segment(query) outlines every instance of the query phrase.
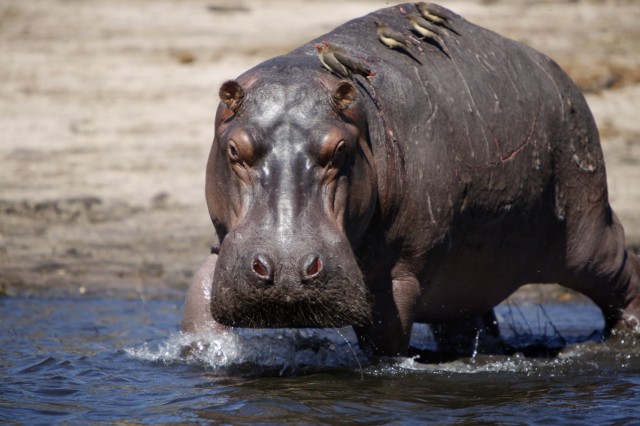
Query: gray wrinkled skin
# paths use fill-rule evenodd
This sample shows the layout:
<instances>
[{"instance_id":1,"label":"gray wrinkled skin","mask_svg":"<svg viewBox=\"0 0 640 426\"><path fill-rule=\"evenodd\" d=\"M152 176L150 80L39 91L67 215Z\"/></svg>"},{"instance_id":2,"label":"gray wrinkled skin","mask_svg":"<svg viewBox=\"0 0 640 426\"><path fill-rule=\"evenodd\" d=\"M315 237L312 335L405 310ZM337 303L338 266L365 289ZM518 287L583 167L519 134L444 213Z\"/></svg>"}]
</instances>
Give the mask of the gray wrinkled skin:
<instances>
[{"instance_id":1,"label":"gray wrinkled skin","mask_svg":"<svg viewBox=\"0 0 640 426\"><path fill-rule=\"evenodd\" d=\"M406 3L356 19L288 54L262 63L241 76L227 89L241 88L244 96L223 97L216 119L216 132L207 168L206 197L221 246L201 269L187 297L183 330L208 328L211 324L247 327L326 327L354 325L362 347L377 355L406 355L413 322L430 322L443 349L463 350L477 331L496 337L492 308L525 283L558 283L586 294L603 310L608 328L625 324L635 326L640 312L640 259L625 249L623 229L609 206L604 164L595 123L581 93L552 60L527 47L472 24L442 7L435 7L450 29L441 28L441 47L415 40L408 45L420 64L402 52L385 47L377 38L376 19L411 39L407 21L402 17L416 8ZM324 40L341 47L375 72L375 77L345 83L322 67L313 47Z\"/></svg>"}]
</instances>

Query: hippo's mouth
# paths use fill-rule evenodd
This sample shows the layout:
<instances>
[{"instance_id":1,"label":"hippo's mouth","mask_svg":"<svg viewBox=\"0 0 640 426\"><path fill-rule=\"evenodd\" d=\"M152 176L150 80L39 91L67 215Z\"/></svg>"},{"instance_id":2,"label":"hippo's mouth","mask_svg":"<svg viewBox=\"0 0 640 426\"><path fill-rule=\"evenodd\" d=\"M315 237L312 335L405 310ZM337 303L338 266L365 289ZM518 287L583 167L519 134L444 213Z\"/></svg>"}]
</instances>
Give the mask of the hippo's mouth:
<instances>
[{"instance_id":1,"label":"hippo's mouth","mask_svg":"<svg viewBox=\"0 0 640 426\"><path fill-rule=\"evenodd\" d=\"M358 285L347 280L341 285L335 281L321 285L287 287L269 287L260 289L250 286L235 285L231 287L215 286L212 296L211 311L213 318L218 322L227 326L251 328L325 328L351 326L363 326L371 323L371 300L368 292L363 285Z\"/></svg>"}]
</instances>

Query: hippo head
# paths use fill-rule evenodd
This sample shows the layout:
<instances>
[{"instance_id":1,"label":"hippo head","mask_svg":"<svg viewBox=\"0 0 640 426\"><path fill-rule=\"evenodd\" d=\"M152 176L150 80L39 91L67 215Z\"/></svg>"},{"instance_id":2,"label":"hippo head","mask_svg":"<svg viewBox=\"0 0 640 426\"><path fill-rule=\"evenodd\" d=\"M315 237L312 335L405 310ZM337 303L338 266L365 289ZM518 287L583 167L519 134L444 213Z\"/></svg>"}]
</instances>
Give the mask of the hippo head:
<instances>
[{"instance_id":1,"label":"hippo head","mask_svg":"<svg viewBox=\"0 0 640 426\"><path fill-rule=\"evenodd\" d=\"M246 77L224 83L220 90L221 103L216 115L216 131L207 166L206 195L211 218L222 242L213 279L211 312L214 319L224 325L243 327L333 327L368 324L371 314L370 298L353 250L360 244L377 204L376 177L363 110L354 84L327 76L301 78L284 74Z\"/></svg>"}]
</instances>

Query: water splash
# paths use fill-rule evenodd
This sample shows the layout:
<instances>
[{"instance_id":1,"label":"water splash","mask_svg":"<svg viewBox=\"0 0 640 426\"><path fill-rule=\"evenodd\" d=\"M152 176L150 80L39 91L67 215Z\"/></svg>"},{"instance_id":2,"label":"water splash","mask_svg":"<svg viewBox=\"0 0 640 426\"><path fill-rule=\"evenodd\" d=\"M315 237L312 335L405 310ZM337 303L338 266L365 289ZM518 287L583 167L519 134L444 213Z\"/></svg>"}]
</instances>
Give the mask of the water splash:
<instances>
[{"instance_id":1,"label":"water splash","mask_svg":"<svg viewBox=\"0 0 640 426\"><path fill-rule=\"evenodd\" d=\"M156 346L146 344L137 348L129 348L124 351L131 357L143 360L167 363L182 362L198 364L210 369L222 372L233 370L264 373L274 371L278 374L308 372L313 370L342 368L351 369L360 369L368 360L358 348L352 329L270 329L266 330L236 329L230 332L176 333Z\"/></svg>"},{"instance_id":2,"label":"water splash","mask_svg":"<svg viewBox=\"0 0 640 426\"><path fill-rule=\"evenodd\" d=\"M176 333L158 343L129 348L124 351L132 358L168 364L177 363L201 366L217 375L238 374L245 375L296 375L339 369L350 371L362 377L382 375L409 374L420 372L438 375L493 373L516 373L534 377L562 375L573 368L609 368L607 362L615 359L615 368L637 366L640 360L640 344L630 336L617 336L604 344L595 342L600 340L599 335L589 334L590 329L578 328L573 325L592 324L593 320L583 322L583 316L590 312L572 311L571 318L553 306L545 307L544 312L537 306L523 306L514 311L508 306L498 310L498 316L505 342L520 352L503 355L487 355L480 352L478 337L472 357L447 362L426 364L417 358L394 358L371 363L358 346L355 334L351 328L333 329L234 329L230 332ZM415 324L410 346L432 352L437 344L429 327L423 324ZM555 324L562 326L562 335Z\"/></svg>"},{"instance_id":3,"label":"water splash","mask_svg":"<svg viewBox=\"0 0 640 426\"><path fill-rule=\"evenodd\" d=\"M494 355L485 355L475 354L475 356L437 364L425 364L417 361L413 358L407 358L399 361L397 367L408 371L427 372L439 375L464 374L507 373L522 373L528 376L547 376L553 369L557 371L566 365L571 363L571 359L560 359L556 358L548 359L534 359L528 358L519 353L510 356Z\"/></svg>"}]
</instances>

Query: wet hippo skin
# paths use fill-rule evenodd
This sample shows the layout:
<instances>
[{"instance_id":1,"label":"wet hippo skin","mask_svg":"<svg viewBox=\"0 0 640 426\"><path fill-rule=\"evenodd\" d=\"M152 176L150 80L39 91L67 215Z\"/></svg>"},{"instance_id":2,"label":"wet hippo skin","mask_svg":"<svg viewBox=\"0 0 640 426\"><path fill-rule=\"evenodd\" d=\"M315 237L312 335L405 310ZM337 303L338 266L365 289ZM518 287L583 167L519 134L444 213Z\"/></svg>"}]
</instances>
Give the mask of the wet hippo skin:
<instances>
[{"instance_id":1,"label":"wet hippo skin","mask_svg":"<svg viewBox=\"0 0 640 426\"><path fill-rule=\"evenodd\" d=\"M640 258L625 249L623 229L608 202L605 168L596 126L581 92L552 60L530 48L475 25L438 5L400 4L351 21L285 55L264 62L222 85L214 138L206 171L206 200L219 243L194 279L186 301L183 331L226 327L354 327L363 350L376 355L406 355L413 322L430 323L442 350L468 351L477 334L488 341L499 336L492 308L525 283L558 283L588 295L603 311L607 328L637 328L640 311Z\"/></svg>"}]
</instances>

